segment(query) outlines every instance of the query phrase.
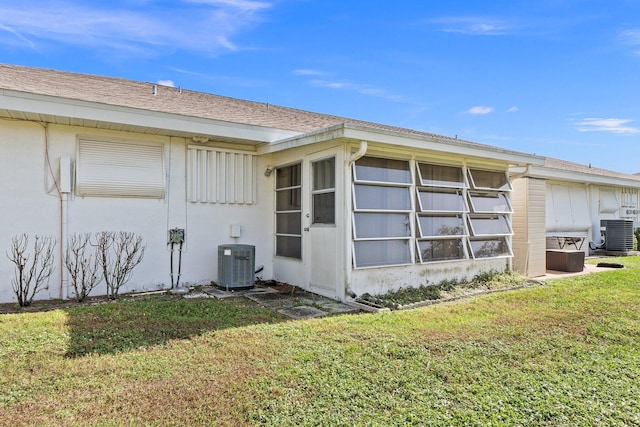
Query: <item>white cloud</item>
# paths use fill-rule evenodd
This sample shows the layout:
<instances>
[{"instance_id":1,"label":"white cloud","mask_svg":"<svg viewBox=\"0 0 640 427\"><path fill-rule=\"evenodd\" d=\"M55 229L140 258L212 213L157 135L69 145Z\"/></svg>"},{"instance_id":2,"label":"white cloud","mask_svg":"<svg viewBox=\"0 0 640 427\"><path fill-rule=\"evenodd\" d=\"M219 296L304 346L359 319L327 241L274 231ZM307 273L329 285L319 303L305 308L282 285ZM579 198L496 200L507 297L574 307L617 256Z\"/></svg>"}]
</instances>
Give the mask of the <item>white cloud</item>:
<instances>
[{"instance_id":1,"label":"white cloud","mask_svg":"<svg viewBox=\"0 0 640 427\"><path fill-rule=\"evenodd\" d=\"M630 29L621 31L618 35L619 42L626 46L631 46L635 54L640 55L640 29Z\"/></svg>"},{"instance_id":2,"label":"white cloud","mask_svg":"<svg viewBox=\"0 0 640 427\"><path fill-rule=\"evenodd\" d=\"M473 16L462 16L458 17L444 17L430 21L439 26L439 30L443 32L455 33L469 35L504 35L512 32L515 28L514 24L504 20L489 17Z\"/></svg>"},{"instance_id":3,"label":"white cloud","mask_svg":"<svg viewBox=\"0 0 640 427\"><path fill-rule=\"evenodd\" d=\"M475 106L464 112L471 115L486 115L491 113L494 111L494 107L482 106Z\"/></svg>"},{"instance_id":4,"label":"white cloud","mask_svg":"<svg viewBox=\"0 0 640 427\"><path fill-rule=\"evenodd\" d=\"M513 106L508 109L507 110L508 113L513 113L519 111L519 108L515 106Z\"/></svg>"},{"instance_id":5,"label":"white cloud","mask_svg":"<svg viewBox=\"0 0 640 427\"><path fill-rule=\"evenodd\" d=\"M157 83L158 85L171 87L175 87L175 85L174 81L170 80L158 80Z\"/></svg>"},{"instance_id":6,"label":"white cloud","mask_svg":"<svg viewBox=\"0 0 640 427\"><path fill-rule=\"evenodd\" d=\"M390 92L384 89L377 88L369 85L349 82L339 82L316 79L309 82L312 86L355 92L364 95L380 98L399 103L418 104L418 103L412 101L407 98Z\"/></svg>"},{"instance_id":7,"label":"white cloud","mask_svg":"<svg viewBox=\"0 0 640 427\"><path fill-rule=\"evenodd\" d=\"M238 9L246 12L260 10L269 8L271 4L259 1L239 0L184 0L188 3L199 4L204 4L214 6L230 7Z\"/></svg>"},{"instance_id":8,"label":"white cloud","mask_svg":"<svg viewBox=\"0 0 640 427\"><path fill-rule=\"evenodd\" d=\"M317 70L309 69L297 69L292 71L292 74L298 75L315 76L319 76L325 74L322 72Z\"/></svg>"},{"instance_id":9,"label":"white cloud","mask_svg":"<svg viewBox=\"0 0 640 427\"><path fill-rule=\"evenodd\" d=\"M608 132L618 134L625 134L629 135L640 134L640 128L627 125L635 120L628 119L606 118L586 118L576 123L576 129L581 132Z\"/></svg>"},{"instance_id":10,"label":"white cloud","mask_svg":"<svg viewBox=\"0 0 640 427\"><path fill-rule=\"evenodd\" d=\"M261 13L272 5L265 1L233 0L182 0L174 2L176 7L171 9L163 8L158 0L147 1L145 9L132 7L135 2L115 3L96 3L78 0L62 0L48 4L46 8L37 0L26 0L19 2L1 2L0 7L0 42L9 42L15 44L17 40L35 50L39 43L54 42L75 46L116 49L119 53L128 52L155 54L180 50L195 51L212 55L240 48L230 40L236 35L262 20Z\"/></svg>"}]
</instances>

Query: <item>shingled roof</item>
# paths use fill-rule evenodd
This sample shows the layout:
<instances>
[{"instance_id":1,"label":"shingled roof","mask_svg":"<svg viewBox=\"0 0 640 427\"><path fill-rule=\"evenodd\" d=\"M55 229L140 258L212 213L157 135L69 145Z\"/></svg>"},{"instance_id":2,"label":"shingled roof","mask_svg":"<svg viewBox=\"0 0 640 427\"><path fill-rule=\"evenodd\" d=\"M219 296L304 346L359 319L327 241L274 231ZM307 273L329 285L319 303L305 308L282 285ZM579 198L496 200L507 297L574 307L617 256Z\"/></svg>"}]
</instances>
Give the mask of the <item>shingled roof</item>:
<instances>
[{"instance_id":1,"label":"shingled roof","mask_svg":"<svg viewBox=\"0 0 640 427\"><path fill-rule=\"evenodd\" d=\"M351 123L372 128L431 137L442 140L461 141L454 138L409 129L278 106L270 104L244 100L150 83L139 82L125 79L57 71L53 70L0 64L0 88L22 92L104 104L214 120L273 128L306 133L345 123Z\"/></svg>"},{"instance_id":2,"label":"shingled roof","mask_svg":"<svg viewBox=\"0 0 640 427\"><path fill-rule=\"evenodd\" d=\"M609 170L571 162L550 157L546 157L544 167L546 168L559 170L573 172L595 175L604 177L615 178L640 181L640 175L636 174L633 175Z\"/></svg>"}]
</instances>

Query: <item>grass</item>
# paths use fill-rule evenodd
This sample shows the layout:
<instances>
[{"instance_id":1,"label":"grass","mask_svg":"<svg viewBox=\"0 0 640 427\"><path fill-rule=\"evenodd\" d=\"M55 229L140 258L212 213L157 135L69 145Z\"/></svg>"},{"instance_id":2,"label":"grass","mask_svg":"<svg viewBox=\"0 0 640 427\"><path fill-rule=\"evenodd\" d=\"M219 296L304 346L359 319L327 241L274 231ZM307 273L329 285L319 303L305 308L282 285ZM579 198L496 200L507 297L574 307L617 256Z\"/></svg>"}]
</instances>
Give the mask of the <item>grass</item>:
<instances>
[{"instance_id":1,"label":"grass","mask_svg":"<svg viewBox=\"0 0 640 427\"><path fill-rule=\"evenodd\" d=\"M240 300L149 300L53 310L48 312L0 315L0 425L279 425L551 425L640 425L640 258L625 258L625 269L550 281L548 285L475 297L418 309L377 314L346 315L307 321L287 321Z\"/></svg>"}]
</instances>

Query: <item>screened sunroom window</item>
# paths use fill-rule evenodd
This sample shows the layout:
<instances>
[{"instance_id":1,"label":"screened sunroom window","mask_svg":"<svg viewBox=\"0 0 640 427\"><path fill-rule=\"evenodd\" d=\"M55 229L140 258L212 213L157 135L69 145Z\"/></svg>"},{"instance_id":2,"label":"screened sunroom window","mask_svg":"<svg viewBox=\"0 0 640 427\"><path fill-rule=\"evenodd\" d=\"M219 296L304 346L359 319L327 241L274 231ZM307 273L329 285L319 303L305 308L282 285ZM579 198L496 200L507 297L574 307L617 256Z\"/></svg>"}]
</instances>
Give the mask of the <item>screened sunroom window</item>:
<instances>
[{"instance_id":1,"label":"screened sunroom window","mask_svg":"<svg viewBox=\"0 0 640 427\"><path fill-rule=\"evenodd\" d=\"M353 235L353 262L356 267L361 267L406 264L411 262L410 242L412 231L410 215L412 210L410 192L411 179L409 162L397 160L372 157L363 157L354 163L353 168L354 183L353 188L353 215L352 219Z\"/></svg>"},{"instance_id":2,"label":"screened sunroom window","mask_svg":"<svg viewBox=\"0 0 640 427\"><path fill-rule=\"evenodd\" d=\"M459 188L463 188L465 185L461 167L437 165L424 163L418 163L418 171L421 185L424 186L452 187Z\"/></svg>"},{"instance_id":3,"label":"screened sunroom window","mask_svg":"<svg viewBox=\"0 0 640 427\"><path fill-rule=\"evenodd\" d=\"M354 171L355 181L366 181L411 184L411 179L409 165L408 161L371 157L363 157L355 162Z\"/></svg>"},{"instance_id":4,"label":"screened sunroom window","mask_svg":"<svg viewBox=\"0 0 640 427\"><path fill-rule=\"evenodd\" d=\"M470 240L471 251L474 259L507 256L511 256L512 254L506 237L496 237L494 238L474 239Z\"/></svg>"},{"instance_id":5,"label":"screened sunroom window","mask_svg":"<svg viewBox=\"0 0 640 427\"><path fill-rule=\"evenodd\" d=\"M353 214L352 218L354 266L359 267L394 265L414 262L421 263L512 256L510 241L512 233L510 192L512 188L505 171L466 168L463 164L438 164L425 161L404 161L364 156L353 165Z\"/></svg>"},{"instance_id":6,"label":"screened sunroom window","mask_svg":"<svg viewBox=\"0 0 640 427\"><path fill-rule=\"evenodd\" d=\"M474 259L482 258L512 256L508 236L512 235L511 220L512 207L510 201L511 184L505 172L476 169L469 169L468 174L471 188L468 194L469 203L471 208L468 217L470 236L469 240L470 252Z\"/></svg>"},{"instance_id":7,"label":"screened sunroom window","mask_svg":"<svg viewBox=\"0 0 640 427\"><path fill-rule=\"evenodd\" d=\"M467 258L464 242L468 234L464 217L468 209L464 195L466 185L462 166L441 165L417 162L416 212L417 235L416 240L416 261L421 262L443 261Z\"/></svg>"},{"instance_id":8,"label":"screened sunroom window","mask_svg":"<svg viewBox=\"0 0 640 427\"><path fill-rule=\"evenodd\" d=\"M469 192L469 196L472 212L477 213L512 213L512 209L507 194L503 193L481 193Z\"/></svg>"},{"instance_id":9,"label":"screened sunroom window","mask_svg":"<svg viewBox=\"0 0 640 427\"><path fill-rule=\"evenodd\" d=\"M441 189L427 188L418 188L418 200L420 210L424 212L463 212L467 211L466 205L464 199L462 190Z\"/></svg>"},{"instance_id":10,"label":"screened sunroom window","mask_svg":"<svg viewBox=\"0 0 640 427\"><path fill-rule=\"evenodd\" d=\"M510 182L504 171L494 171L478 169L468 169L471 186L475 189L479 189L503 191L511 191L512 189Z\"/></svg>"},{"instance_id":11,"label":"screened sunroom window","mask_svg":"<svg viewBox=\"0 0 640 427\"><path fill-rule=\"evenodd\" d=\"M511 228L508 220L505 215L494 215L490 216L474 216L469 218L472 234L476 236L507 235L511 234Z\"/></svg>"},{"instance_id":12,"label":"screened sunroom window","mask_svg":"<svg viewBox=\"0 0 640 427\"><path fill-rule=\"evenodd\" d=\"M280 167L276 169L276 188L275 192L276 204L276 255L279 256L300 259L302 258L302 239L301 216L302 212L301 199L301 164L289 165L291 166Z\"/></svg>"}]
</instances>

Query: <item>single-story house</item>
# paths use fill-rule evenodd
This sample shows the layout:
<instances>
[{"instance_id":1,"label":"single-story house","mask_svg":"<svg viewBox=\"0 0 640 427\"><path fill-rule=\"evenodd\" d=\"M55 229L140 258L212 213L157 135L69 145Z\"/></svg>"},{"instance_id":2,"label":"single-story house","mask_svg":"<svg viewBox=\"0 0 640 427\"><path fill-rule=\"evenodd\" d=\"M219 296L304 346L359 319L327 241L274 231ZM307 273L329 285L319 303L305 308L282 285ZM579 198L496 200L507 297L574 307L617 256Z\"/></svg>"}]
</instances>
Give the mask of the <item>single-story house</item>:
<instances>
[{"instance_id":1,"label":"single-story house","mask_svg":"<svg viewBox=\"0 0 640 427\"><path fill-rule=\"evenodd\" d=\"M424 132L135 81L0 64L0 196L5 201L0 229L0 246L7 252L13 236L21 234L54 236L58 242L55 273L37 299L69 298L74 295L62 261L71 234L104 231L132 231L142 236L146 245L145 257L122 292L168 289L173 284L170 243L177 236L168 230L182 230L181 282L206 285L219 279L222 255L235 244L253 246L251 257L260 278L288 283L337 300L346 300L366 292L376 294L405 287L471 277L485 271L518 268L532 275L545 268L538 255L546 250L546 239L555 233L549 220L549 194L555 195L556 185L570 188L581 186L590 194L609 185L618 197L633 189L637 208L637 188L627 176L608 178L578 171L569 175L542 157ZM5 258L0 264L0 302L15 301L10 281L14 273L13 264ZM591 216L587 236L597 242L597 214ZM562 228L563 236L585 228ZM567 208L552 205L557 213ZM104 285L94 292L105 294Z\"/></svg>"}]
</instances>

